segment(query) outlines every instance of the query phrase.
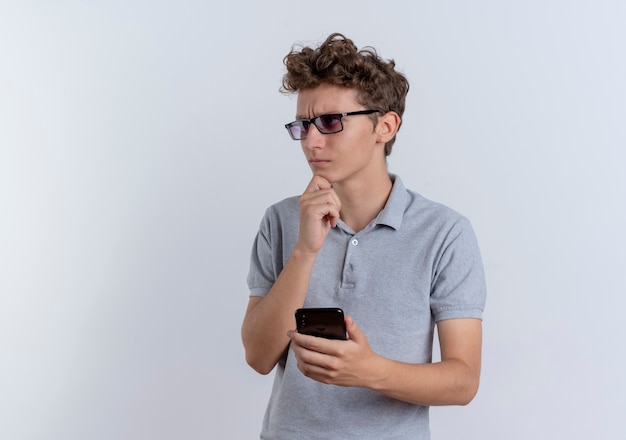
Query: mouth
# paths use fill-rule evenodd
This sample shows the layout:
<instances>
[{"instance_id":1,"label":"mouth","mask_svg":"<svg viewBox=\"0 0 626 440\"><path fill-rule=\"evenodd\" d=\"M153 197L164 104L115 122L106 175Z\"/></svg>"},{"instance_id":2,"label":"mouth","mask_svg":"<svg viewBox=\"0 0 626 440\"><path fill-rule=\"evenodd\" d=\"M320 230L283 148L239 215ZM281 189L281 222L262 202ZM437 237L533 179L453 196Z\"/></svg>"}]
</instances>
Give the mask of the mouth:
<instances>
[{"instance_id":1,"label":"mouth","mask_svg":"<svg viewBox=\"0 0 626 440\"><path fill-rule=\"evenodd\" d=\"M316 158L314 159L309 159L309 162L311 166L322 166L326 164L330 163L330 160Z\"/></svg>"}]
</instances>

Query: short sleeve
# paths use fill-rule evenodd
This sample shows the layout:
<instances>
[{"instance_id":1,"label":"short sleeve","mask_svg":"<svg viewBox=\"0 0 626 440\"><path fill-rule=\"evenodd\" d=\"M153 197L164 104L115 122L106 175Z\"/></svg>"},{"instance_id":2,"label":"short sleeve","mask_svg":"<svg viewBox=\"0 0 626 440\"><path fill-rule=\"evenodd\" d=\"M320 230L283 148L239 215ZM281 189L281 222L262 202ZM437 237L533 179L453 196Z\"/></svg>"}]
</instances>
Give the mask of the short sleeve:
<instances>
[{"instance_id":1,"label":"short sleeve","mask_svg":"<svg viewBox=\"0 0 626 440\"><path fill-rule=\"evenodd\" d=\"M463 217L452 226L440 250L433 275L431 290L431 308L435 321L460 318L475 318L482 319L486 301L486 284L483 266L477 241L470 222Z\"/></svg>"},{"instance_id":2,"label":"short sleeve","mask_svg":"<svg viewBox=\"0 0 626 440\"><path fill-rule=\"evenodd\" d=\"M250 266L247 281L250 292L250 296L265 296L274 284L277 276L277 272L273 262L271 236L270 219L269 211L266 213L260 224L259 230L254 240L250 257Z\"/></svg>"}]
</instances>

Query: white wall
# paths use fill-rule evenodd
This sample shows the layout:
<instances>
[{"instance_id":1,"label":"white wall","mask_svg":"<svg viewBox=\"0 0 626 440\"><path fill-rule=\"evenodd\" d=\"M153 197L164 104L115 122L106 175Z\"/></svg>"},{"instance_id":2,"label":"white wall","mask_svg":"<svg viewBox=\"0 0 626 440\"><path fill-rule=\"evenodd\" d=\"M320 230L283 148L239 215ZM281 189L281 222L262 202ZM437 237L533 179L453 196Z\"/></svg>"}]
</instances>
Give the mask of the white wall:
<instances>
[{"instance_id":1,"label":"white wall","mask_svg":"<svg viewBox=\"0 0 626 440\"><path fill-rule=\"evenodd\" d=\"M626 5L620 1L456 1L235 2L113 1L5 1L0 4L0 439L157 439L256 438L273 377L256 376L245 364L238 331L247 299L246 277L250 245L266 205L302 191L310 176L297 144L289 139L282 125L294 117L294 100L279 93L283 57L295 42L318 42L331 32L341 31L361 45L374 45L384 57L394 58L411 83L408 107L389 167L411 188L459 210L472 220L480 241L488 276L489 296L485 319L484 364L481 391L470 407L432 409L432 438L503 439L624 439L623 317L626 289L626 178L624 173L626 142Z\"/></svg>"}]
</instances>

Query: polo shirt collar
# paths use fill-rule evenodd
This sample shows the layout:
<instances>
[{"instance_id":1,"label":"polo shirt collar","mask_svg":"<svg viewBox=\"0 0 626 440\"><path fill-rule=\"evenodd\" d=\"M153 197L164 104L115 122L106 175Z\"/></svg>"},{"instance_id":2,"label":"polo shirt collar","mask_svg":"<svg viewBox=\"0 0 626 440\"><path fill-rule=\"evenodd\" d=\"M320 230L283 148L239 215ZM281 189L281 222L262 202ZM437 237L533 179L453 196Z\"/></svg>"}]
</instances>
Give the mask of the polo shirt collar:
<instances>
[{"instance_id":1,"label":"polo shirt collar","mask_svg":"<svg viewBox=\"0 0 626 440\"><path fill-rule=\"evenodd\" d=\"M381 224L391 227L397 230L400 226L402 222L404 212L405 212L409 197L407 191L400 178L393 174L389 174L393 184L390 194L384 208L377 217L374 222L375 225Z\"/></svg>"}]
</instances>

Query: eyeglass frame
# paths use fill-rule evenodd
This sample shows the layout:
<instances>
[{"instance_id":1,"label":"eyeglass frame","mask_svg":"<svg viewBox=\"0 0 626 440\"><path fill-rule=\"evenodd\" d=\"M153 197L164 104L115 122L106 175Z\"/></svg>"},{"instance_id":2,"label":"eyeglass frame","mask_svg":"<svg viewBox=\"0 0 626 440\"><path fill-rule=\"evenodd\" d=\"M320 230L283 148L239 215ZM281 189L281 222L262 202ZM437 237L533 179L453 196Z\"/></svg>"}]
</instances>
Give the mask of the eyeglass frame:
<instances>
[{"instance_id":1,"label":"eyeglass frame","mask_svg":"<svg viewBox=\"0 0 626 440\"><path fill-rule=\"evenodd\" d=\"M295 138L290 129L290 127L297 123L308 123L309 127L306 128L307 134L311 125L314 125L321 134L333 134L338 133L344 130L343 117L357 115L367 115L379 112L380 114L381 110L374 110L370 109L364 110L350 112L336 113L330 113L319 115L313 118L307 119L299 119L284 125L293 140L302 140L306 139L306 133L304 137ZM330 116L338 116L341 128L336 131L332 131L328 132L322 131L323 127L321 129L318 125L316 121L320 121L320 118Z\"/></svg>"}]
</instances>

